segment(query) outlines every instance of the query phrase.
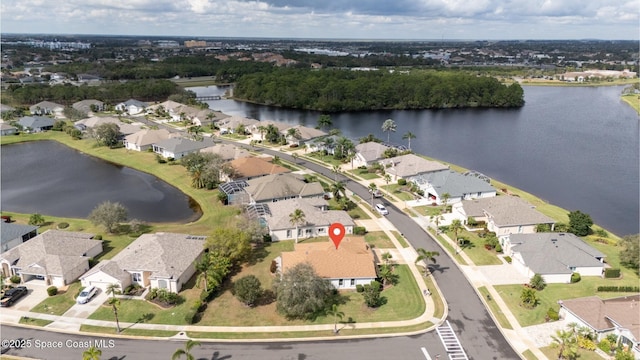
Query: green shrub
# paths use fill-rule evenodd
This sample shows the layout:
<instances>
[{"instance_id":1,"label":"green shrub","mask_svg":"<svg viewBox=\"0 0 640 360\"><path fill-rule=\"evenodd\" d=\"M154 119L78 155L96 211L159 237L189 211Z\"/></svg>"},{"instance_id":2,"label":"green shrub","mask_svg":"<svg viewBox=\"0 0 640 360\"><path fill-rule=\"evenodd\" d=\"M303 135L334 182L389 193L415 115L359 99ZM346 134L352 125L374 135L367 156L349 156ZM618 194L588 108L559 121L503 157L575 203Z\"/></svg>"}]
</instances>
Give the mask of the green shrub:
<instances>
[{"instance_id":1,"label":"green shrub","mask_svg":"<svg viewBox=\"0 0 640 360\"><path fill-rule=\"evenodd\" d=\"M611 344L608 339L605 338L598 343L598 348L608 354L611 352Z\"/></svg>"},{"instance_id":2,"label":"green shrub","mask_svg":"<svg viewBox=\"0 0 640 360\"><path fill-rule=\"evenodd\" d=\"M14 284L19 284L21 281L21 277L18 275L14 275L10 277L10 282Z\"/></svg>"},{"instance_id":3,"label":"green shrub","mask_svg":"<svg viewBox=\"0 0 640 360\"><path fill-rule=\"evenodd\" d=\"M57 295L58 291L58 290L56 286L51 286L47 288L47 292L49 296L53 296Z\"/></svg>"},{"instance_id":4,"label":"green shrub","mask_svg":"<svg viewBox=\"0 0 640 360\"><path fill-rule=\"evenodd\" d=\"M508 263L511 264L512 262L512 258L509 256L504 256L504 260Z\"/></svg>"},{"instance_id":5,"label":"green shrub","mask_svg":"<svg viewBox=\"0 0 640 360\"><path fill-rule=\"evenodd\" d=\"M496 252L501 253L503 251L502 247L499 243L494 247L496 248L494 248Z\"/></svg>"},{"instance_id":6,"label":"green shrub","mask_svg":"<svg viewBox=\"0 0 640 360\"><path fill-rule=\"evenodd\" d=\"M397 184L401 186L405 186L407 183L406 179L401 178L397 180Z\"/></svg>"},{"instance_id":7,"label":"green shrub","mask_svg":"<svg viewBox=\"0 0 640 360\"><path fill-rule=\"evenodd\" d=\"M192 309L188 311L187 312L185 315L185 320L187 324L194 324L196 320L197 315L197 311Z\"/></svg>"},{"instance_id":8,"label":"green shrub","mask_svg":"<svg viewBox=\"0 0 640 360\"><path fill-rule=\"evenodd\" d=\"M604 238L608 237L608 232L603 229L597 229L596 231L595 229L595 234L600 237L604 237Z\"/></svg>"},{"instance_id":9,"label":"green shrub","mask_svg":"<svg viewBox=\"0 0 640 360\"><path fill-rule=\"evenodd\" d=\"M578 336L578 346L583 349L591 351L595 351L596 349L596 345L593 340L590 339L585 337L580 336L579 338Z\"/></svg>"},{"instance_id":10,"label":"green shrub","mask_svg":"<svg viewBox=\"0 0 640 360\"><path fill-rule=\"evenodd\" d=\"M556 321L559 320L559 313L551 307L550 306L547 312L547 318L552 321Z\"/></svg>"},{"instance_id":11,"label":"green shrub","mask_svg":"<svg viewBox=\"0 0 640 360\"><path fill-rule=\"evenodd\" d=\"M356 226L355 228L354 226L354 234L357 235L364 235L368 232L367 231L365 227Z\"/></svg>"},{"instance_id":12,"label":"green shrub","mask_svg":"<svg viewBox=\"0 0 640 360\"><path fill-rule=\"evenodd\" d=\"M620 276L620 269L618 268L609 268L605 269L604 277L607 278L619 278Z\"/></svg>"},{"instance_id":13,"label":"green shrub","mask_svg":"<svg viewBox=\"0 0 640 360\"><path fill-rule=\"evenodd\" d=\"M101 240L103 239L102 235L99 234L93 237L95 238L93 239L97 240Z\"/></svg>"},{"instance_id":14,"label":"green shrub","mask_svg":"<svg viewBox=\"0 0 640 360\"><path fill-rule=\"evenodd\" d=\"M581 275L579 273L575 272L571 274L571 283L576 283L580 281L581 279Z\"/></svg>"},{"instance_id":15,"label":"green shrub","mask_svg":"<svg viewBox=\"0 0 640 360\"><path fill-rule=\"evenodd\" d=\"M597 289L598 292L640 292L640 287L636 286L598 286Z\"/></svg>"},{"instance_id":16,"label":"green shrub","mask_svg":"<svg viewBox=\"0 0 640 360\"><path fill-rule=\"evenodd\" d=\"M208 291L206 291L203 289L200 295L200 300L202 304L205 304L213 298L214 290L212 289L208 289Z\"/></svg>"},{"instance_id":17,"label":"green shrub","mask_svg":"<svg viewBox=\"0 0 640 360\"><path fill-rule=\"evenodd\" d=\"M58 229L65 229L69 227L69 224L66 222L62 222L57 225Z\"/></svg>"},{"instance_id":18,"label":"green shrub","mask_svg":"<svg viewBox=\"0 0 640 360\"><path fill-rule=\"evenodd\" d=\"M359 294L360 293L364 292L364 286L361 284L357 284L356 286L356 290Z\"/></svg>"}]
</instances>

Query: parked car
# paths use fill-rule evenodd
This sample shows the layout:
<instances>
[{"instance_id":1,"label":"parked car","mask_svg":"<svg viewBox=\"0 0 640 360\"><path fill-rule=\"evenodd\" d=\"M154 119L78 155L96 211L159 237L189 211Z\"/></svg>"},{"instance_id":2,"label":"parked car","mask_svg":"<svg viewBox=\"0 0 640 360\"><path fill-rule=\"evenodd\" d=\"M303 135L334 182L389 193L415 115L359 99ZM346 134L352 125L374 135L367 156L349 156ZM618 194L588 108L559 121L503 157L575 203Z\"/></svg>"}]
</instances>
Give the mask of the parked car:
<instances>
[{"instance_id":1,"label":"parked car","mask_svg":"<svg viewBox=\"0 0 640 360\"><path fill-rule=\"evenodd\" d=\"M380 189L376 189L373 193L374 198L378 198L383 197L383 194L381 190Z\"/></svg>"},{"instance_id":2,"label":"parked car","mask_svg":"<svg viewBox=\"0 0 640 360\"><path fill-rule=\"evenodd\" d=\"M97 288L94 286L90 286L83 289L78 296L76 300L78 304L84 304L90 301L97 293Z\"/></svg>"},{"instance_id":3,"label":"parked car","mask_svg":"<svg viewBox=\"0 0 640 360\"><path fill-rule=\"evenodd\" d=\"M384 215L388 215L389 213L385 206L379 203L377 204L375 204L375 209L379 214Z\"/></svg>"},{"instance_id":4,"label":"parked car","mask_svg":"<svg viewBox=\"0 0 640 360\"><path fill-rule=\"evenodd\" d=\"M8 307L14 304L15 302L28 293L28 289L24 286L19 286L8 290L7 290L0 300L0 306L4 307Z\"/></svg>"}]
</instances>

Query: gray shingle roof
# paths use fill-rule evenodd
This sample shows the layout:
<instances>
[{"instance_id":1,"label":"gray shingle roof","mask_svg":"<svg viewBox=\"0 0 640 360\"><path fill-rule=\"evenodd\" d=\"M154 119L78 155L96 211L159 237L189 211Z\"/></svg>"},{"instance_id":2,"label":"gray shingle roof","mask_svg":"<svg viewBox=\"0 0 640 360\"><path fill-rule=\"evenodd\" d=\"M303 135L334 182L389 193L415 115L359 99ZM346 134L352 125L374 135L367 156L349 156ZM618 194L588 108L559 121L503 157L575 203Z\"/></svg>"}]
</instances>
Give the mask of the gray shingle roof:
<instances>
[{"instance_id":1,"label":"gray shingle roof","mask_svg":"<svg viewBox=\"0 0 640 360\"><path fill-rule=\"evenodd\" d=\"M50 110L52 111L57 108L62 109L64 108L64 106L60 104L48 101L43 101L33 105L29 108L31 112L33 112L39 109L44 110Z\"/></svg>"},{"instance_id":2,"label":"gray shingle roof","mask_svg":"<svg viewBox=\"0 0 640 360\"><path fill-rule=\"evenodd\" d=\"M18 224L8 223L2 222L0 225L0 244L4 245L8 242L31 232L38 229L38 226Z\"/></svg>"},{"instance_id":3,"label":"gray shingle roof","mask_svg":"<svg viewBox=\"0 0 640 360\"><path fill-rule=\"evenodd\" d=\"M27 116L19 119L18 123L25 128L37 129L45 127L49 127L54 125L55 121L54 119L48 117L38 116Z\"/></svg>"},{"instance_id":4,"label":"gray shingle roof","mask_svg":"<svg viewBox=\"0 0 640 360\"><path fill-rule=\"evenodd\" d=\"M353 221L346 211L338 210L330 210L324 211L318 206L326 206L327 202L323 199L313 199L295 198L266 204L269 209L269 214L264 217L271 231L296 228L291 224L289 215L296 209L301 209L305 215L306 226L328 226L333 223L338 222L347 226L355 226Z\"/></svg>"},{"instance_id":5,"label":"gray shingle roof","mask_svg":"<svg viewBox=\"0 0 640 360\"><path fill-rule=\"evenodd\" d=\"M380 162L384 164L388 173L402 178L406 178L422 174L449 169L449 167L439 162L428 160L413 154L408 154L382 160ZM391 167L386 167L389 163Z\"/></svg>"},{"instance_id":6,"label":"gray shingle roof","mask_svg":"<svg viewBox=\"0 0 640 360\"><path fill-rule=\"evenodd\" d=\"M506 195L472 200L466 200L462 202L464 211L467 216L482 217L486 214L492 218L494 223L499 226L510 226L540 224L550 224L555 223L555 220L535 210L533 205L518 197Z\"/></svg>"},{"instance_id":7,"label":"gray shingle roof","mask_svg":"<svg viewBox=\"0 0 640 360\"><path fill-rule=\"evenodd\" d=\"M428 183L434 188L438 195L446 193L453 197L460 197L466 194L473 194L479 192L489 192L497 190L488 183L474 176L467 176L452 170L444 170L425 174L411 179L413 181L419 184Z\"/></svg>"},{"instance_id":8,"label":"gray shingle roof","mask_svg":"<svg viewBox=\"0 0 640 360\"><path fill-rule=\"evenodd\" d=\"M87 100L82 100L74 103L72 106L75 109L80 111L87 112L91 111L91 107L92 105L96 105L98 107L103 107L104 103L101 101L93 99L85 99Z\"/></svg>"},{"instance_id":9,"label":"gray shingle roof","mask_svg":"<svg viewBox=\"0 0 640 360\"><path fill-rule=\"evenodd\" d=\"M219 143L201 150L201 152L206 153L212 153L220 155L222 159L227 161L242 158L251 156L249 151L231 144Z\"/></svg>"},{"instance_id":10,"label":"gray shingle roof","mask_svg":"<svg viewBox=\"0 0 640 360\"><path fill-rule=\"evenodd\" d=\"M147 146L165 139L169 138L171 133L168 130L164 129L153 130L149 129L143 129L136 132L125 137L125 142L135 144L138 146Z\"/></svg>"},{"instance_id":11,"label":"gray shingle roof","mask_svg":"<svg viewBox=\"0 0 640 360\"><path fill-rule=\"evenodd\" d=\"M120 269L128 271L147 271L151 272L151 278L171 278L175 279L181 275L197 258L204 250L205 240L201 237L194 237L186 234L166 233L156 233L154 234L143 234L132 243L111 259L112 262L116 262Z\"/></svg>"},{"instance_id":12,"label":"gray shingle roof","mask_svg":"<svg viewBox=\"0 0 640 360\"><path fill-rule=\"evenodd\" d=\"M389 147L380 143L374 142L368 142L356 145L356 151L368 162L375 161L383 158L384 153Z\"/></svg>"},{"instance_id":13,"label":"gray shingle roof","mask_svg":"<svg viewBox=\"0 0 640 360\"><path fill-rule=\"evenodd\" d=\"M319 182L306 183L302 175L289 173L275 174L252 179L247 181L248 186L244 188L246 192L250 194L255 202L261 202L288 197L298 196L303 197L322 196L324 193L322 186Z\"/></svg>"},{"instance_id":14,"label":"gray shingle roof","mask_svg":"<svg viewBox=\"0 0 640 360\"><path fill-rule=\"evenodd\" d=\"M168 139L162 140L155 143L155 145L166 150L175 154L177 153L197 151L198 150L213 146L215 144L212 138L205 138L201 141L195 141L184 138L170 138Z\"/></svg>"},{"instance_id":15,"label":"gray shingle roof","mask_svg":"<svg viewBox=\"0 0 640 360\"><path fill-rule=\"evenodd\" d=\"M569 233L537 233L533 234L513 234L509 236L513 251L520 253L525 263L533 272L541 274L568 274L572 273L571 267L602 267L605 265L595 258L603 258L606 256L596 249L590 246L574 235Z\"/></svg>"}]
</instances>

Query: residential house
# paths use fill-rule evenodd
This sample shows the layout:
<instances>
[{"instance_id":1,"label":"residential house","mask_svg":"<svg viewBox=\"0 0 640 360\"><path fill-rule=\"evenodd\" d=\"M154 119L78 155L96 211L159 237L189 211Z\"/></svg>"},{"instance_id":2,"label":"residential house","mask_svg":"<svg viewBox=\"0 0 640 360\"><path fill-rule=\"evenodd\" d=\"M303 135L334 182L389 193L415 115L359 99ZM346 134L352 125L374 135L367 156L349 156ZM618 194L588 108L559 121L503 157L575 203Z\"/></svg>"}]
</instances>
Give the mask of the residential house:
<instances>
[{"instance_id":1,"label":"residential house","mask_svg":"<svg viewBox=\"0 0 640 360\"><path fill-rule=\"evenodd\" d=\"M376 142L368 142L355 145L356 152L354 160L354 165L359 167L360 166L370 166L378 162L384 158L384 154L387 149L390 149L390 147Z\"/></svg>"},{"instance_id":2,"label":"residential house","mask_svg":"<svg viewBox=\"0 0 640 360\"><path fill-rule=\"evenodd\" d=\"M214 145L213 139L209 138L204 138L200 141L196 141L184 138L169 138L157 142L152 145L153 151L165 158L179 159L191 153L197 152L203 149Z\"/></svg>"},{"instance_id":3,"label":"residential house","mask_svg":"<svg viewBox=\"0 0 640 360\"><path fill-rule=\"evenodd\" d=\"M55 122L53 118L41 116L26 116L18 119L18 123L26 132L36 133L44 131L51 130Z\"/></svg>"},{"instance_id":4,"label":"residential house","mask_svg":"<svg viewBox=\"0 0 640 360\"><path fill-rule=\"evenodd\" d=\"M210 147L204 148L199 152L206 153L210 153L217 154L225 161L229 161L233 160L247 157L251 156L251 153L245 149L231 144L222 143L218 143Z\"/></svg>"},{"instance_id":5,"label":"residential house","mask_svg":"<svg viewBox=\"0 0 640 360\"><path fill-rule=\"evenodd\" d=\"M486 222L488 230L495 232L498 237L503 237L510 234L528 234L535 233L537 224L547 224L553 227L555 220L537 211L534 206L518 197L506 195L470 200L465 200L452 205L452 213L465 224L466 224L469 217L473 217L476 221L482 221Z\"/></svg>"},{"instance_id":6,"label":"residential house","mask_svg":"<svg viewBox=\"0 0 640 360\"><path fill-rule=\"evenodd\" d=\"M353 234L354 222L347 212L342 210L328 210L328 202L322 198L295 198L276 202L252 205L249 207L262 206L262 209L257 209L268 228L272 241L291 240L296 238L296 227L298 233L297 238L308 238L329 235L329 226L334 223L341 223L345 228L345 235ZM305 219L304 223L297 226L290 221L290 214L296 209L301 209L305 215Z\"/></svg>"},{"instance_id":7,"label":"residential house","mask_svg":"<svg viewBox=\"0 0 640 360\"><path fill-rule=\"evenodd\" d=\"M220 120L215 122L216 126L220 129L220 134L235 133L237 129L241 126L245 128L245 133L250 133L254 127L258 125L260 122L254 119L250 119L238 116L232 116Z\"/></svg>"},{"instance_id":8,"label":"residential house","mask_svg":"<svg viewBox=\"0 0 640 360\"><path fill-rule=\"evenodd\" d=\"M0 122L0 136L14 135L15 134L19 131L18 130L15 126L12 126L6 123L2 122L1 124Z\"/></svg>"},{"instance_id":9,"label":"residential house","mask_svg":"<svg viewBox=\"0 0 640 360\"><path fill-rule=\"evenodd\" d=\"M11 223L2 222L0 226L0 252L4 252L9 250L38 235L38 227L33 225L27 225Z\"/></svg>"},{"instance_id":10,"label":"residential house","mask_svg":"<svg viewBox=\"0 0 640 360\"><path fill-rule=\"evenodd\" d=\"M93 99L85 99L87 100L82 100L74 103L72 106L75 109L84 113L94 112L94 108L95 110L96 111L104 111L105 107L105 104L101 101Z\"/></svg>"},{"instance_id":11,"label":"residential house","mask_svg":"<svg viewBox=\"0 0 640 360\"><path fill-rule=\"evenodd\" d=\"M306 142L307 150L310 152L326 151L327 153L332 155L335 153L336 143L340 137L333 135L318 137L312 140L313 141Z\"/></svg>"},{"instance_id":12,"label":"residential house","mask_svg":"<svg viewBox=\"0 0 640 360\"><path fill-rule=\"evenodd\" d=\"M328 280L337 289L355 289L357 285L363 285L370 284L377 276L375 258L372 250L362 237L345 237L337 248L331 241L310 243L301 243L295 244L295 251L282 252L280 257L275 261L280 264L279 268L283 273L301 263L308 263L313 267L318 276Z\"/></svg>"},{"instance_id":13,"label":"residential house","mask_svg":"<svg viewBox=\"0 0 640 360\"><path fill-rule=\"evenodd\" d=\"M586 327L592 330L595 334L598 341L603 339L610 334L616 335L618 339L616 344L612 344L615 346L620 344L631 351L636 359L640 359L640 317L640 294L629 294L631 295L608 299L602 299L596 296L591 296L587 297L563 300L559 300L560 308L559 313L566 323L575 323L582 327Z\"/></svg>"},{"instance_id":14,"label":"residential house","mask_svg":"<svg viewBox=\"0 0 640 360\"><path fill-rule=\"evenodd\" d=\"M148 104L144 102L133 99L128 100L120 103L115 106L115 109L119 111L129 113L127 114L134 115L143 113Z\"/></svg>"},{"instance_id":15,"label":"residential house","mask_svg":"<svg viewBox=\"0 0 640 360\"><path fill-rule=\"evenodd\" d=\"M252 139L259 141L264 140L265 133L260 133L260 128L266 128L270 125L274 126L277 130L280 135L284 134L284 130L291 127L291 124L276 121L272 120L262 120L258 123L253 125L250 130L252 133Z\"/></svg>"},{"instance_id":16,"label":"residential house","mask_svg":"<svg viewBox=\"0 0 640 360\"><path fill-rule=\"evenodd\" d=\"M4 104L0 104L0 113L10 112L15 111L15 108L12 107L8 105Z\"/></svg>"},{"instance_id":17,"label":"residential house","mask_svg":"<svg viewBox=\"0 0 640 360\"><path fill-rule=\"evenodd\" d=\"M61 287L70 284L89 269L89 259L99 255L103 250L102 241L93 239L94 234L54 230L48 230L13 248L0 254L0 263L2 267L3 274L10 276L19 275L23 282L30 281L41 281L45 284Z\"/></svg>"},{"instance_id":18,"label":"residential house","mask_svg":"<svg viewBox=\"0 0 640 360\"><path fill-rule=\"evenodd\" d=\"M240 180L247 180L268 175L290 172L289 169L273 163L271 157L270 159L255 157L245 157L230 161L229 164L233 170L231 176L225 175L227 179L235 181Z\"/></svg>"},{"instance_id":19,"label":"residential house","mask_svg":"<svg viewBox=\"0 0 640 360\"><path fill-rule=\"evenodd\" d=\"M157 233L153 234L143 234L110 260L104 260L80 277L83 286L95 286L105 290L109 284L117 283L122 290L132 284L137 284L143 287L166 289L172 292L179 292L183 286L195 274L195 262L199 260L204 252L206 237L172 233Z\"/></svg>"},{"instance_id":20,"label":"residential house","mask_svg":"<svg viewBox=\"0 0 640 360\"><path fill-rule=\"evenodd\" d=\"M246 181L247 185L244 190L249 196L249 203L257 203L274 202L294 198L322 198L324 195L324 191L320 182L307 182L302 175L291 173L280 173L256 178Z\"/></svg>"},{"instance_id":21,"label":"residential house","mask_svg":"<svg viewBox=\"0 0 640 360\"><path fill-rule=\"evenodd\" d=\"M414 154L407 154L379 161L384 166L387 173L392 176L394 181L400 178L407 179L423 175L430 173L449 169L448 166L436 161L428 160Z\"/></svg>"},{"instance_id":22,"label":"residential house","mask_svg":"<svg viewBox=\"0 0 640 360\"><path fill-rule=\"evenodd\" d=\"M48 101L43 101L29 107L30 113L33 115L60 115L64 109L64 106L60 104Z\"/></svg>"},{"instance_id":23,"label":"residential house","mask_svg":"<svg viewBox=\"0 0 640 360\"><path fill-rule=\"evenodd\" d=\"M569 233L536 233L532 234L511 234L503 239L503 245L504 253L511 256L513 266L520 272L530 278L536 273L541 275L547 283L570 283L572 273L576 272L583 276L601 276L604 270L604 254L589 245L573 234Z\"/></svg>"},{"instance_id":24,"label":"residential house","mask_svg":"<svg viewBox=\"0 0 640 360\"><path fill-rule=\"evenodd\" d=\"M291 127L287 128L282 132L289 144L301 146L310 141L317 138L328 135L324 131L313 128L300 125L298 125ZM289 135L290 131L294 133L294 135Z\"/></svg>"},{"instance_id":25,"label":"residential house","mask_svg":"<svg viewBox=\"0 0 640 360\"><path fill-rule=\"evenodd\" d=\"M108 123L113 123L118 125L120 133L124 136L130 135L142 130L140 125L131 124L120 121L120 119L113 117L107 117L93 116L75 122L75 127L84 132L87 129L93 129L103 124ZM81 128L84 127L84 130Z\"/></svg>"},{"instance_id":26,"label":"residential house","mask_svg":"<svg viewBox=\"0 0 640 360\"><path fill-rule=\"evenodd\" d=\"M443 205L443 195L448 194L447 204L451 204L466 200L481 198L496 197L496 189L487 182L471 174L462 174L452 170L443 170L412 177L408 179L418 185L425 195L429 202L435 203L439 205Z\"/></svg>"},{"instance_id":27,"label":"residential house","mask_svg":"<svg viewBox=\"0 0 640 360\"><path fill-rule=\"evenodd\" d=\"M147 151L148 149L152 149L153 144L169 138L171 137L171 133L165 129L152 130L148 129L143 129L129 135L124 138L123 143L126 149L138 151Z\"/></svg>"}]
</instances>

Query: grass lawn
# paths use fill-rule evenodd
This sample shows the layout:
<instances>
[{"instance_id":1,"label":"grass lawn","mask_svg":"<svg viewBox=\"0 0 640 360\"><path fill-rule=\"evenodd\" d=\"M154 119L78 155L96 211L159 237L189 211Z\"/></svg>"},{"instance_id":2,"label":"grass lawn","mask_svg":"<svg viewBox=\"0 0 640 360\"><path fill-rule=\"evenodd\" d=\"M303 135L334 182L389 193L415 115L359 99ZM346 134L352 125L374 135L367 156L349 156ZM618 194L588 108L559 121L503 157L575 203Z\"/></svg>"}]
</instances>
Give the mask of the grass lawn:
<instances>
[{"instance_id":1,"label":"grass lawn","mask_svg":"<svg viewBox=\"0 0 640 360\"><path fill-rule=\"evenodd\" d=\"M526 358L524 359L531 360L538 360L536 356L535 356L531 350L527 350L521 354Z\"/></svg>"},{"instance_id":2,"label":"grass lawn","mask_svg":"<svg viewBox=\"0 0 640 360\"><path fill-rule=\"evenodd\" d=\"M640 96L639 96L635 94L631 94L627 95L623 95L621 99L626 103L636 110L636 112L640 114Z\"/></svg>"},{"instance_id":3,"label":"grass lawn","mask_svg":"<svg viewBox=\"0 0 640 360\"><path fill-rule=\"evenodd\" d=\"M380 178L379 174L367 172L369 171L365 169L355 169L353 170L349 170L349 172L361 178L366 180L370 180Z\"/></svg>"},{"instance_id":4,"label":"grass lawn","mask_svg":"<svg viewBox=\"0 0 640 360\"><path fill-rule=\"evenodd\" d=\"M395 237L400 244L402 248L406 248L410 246L409 245L405 238L397 231L392 230L391 232Z\"/></svg>"},{"instance_id":5,"label":"grass lawn","mask_svg":"<svg viewBox=\"0 0 640 360\"><path fill-rule=\"evenodd\" d=\"M451 257L453 257L458 264L463 265L468 265L467 263L461 255L456 253L456 251L451 244L447 241L440 235L436 235L436 238L440 244L444 247ZM428 230L433 234L435 230L431 229Z\"/></svg>"},{"instance_id":6,"label":"grass lawn","mask_svg":"<svg viewBox=\"0 0 640 360\"><path fill-rule=\"evenodd\" d=\"M441 318L444 314L444 310L445 306L441 296L437 288L434 284L432 276L427 277L423 277L423 280L426 286L431 292L431 296L434 302L434 313L433 318Z\"/></svg>"},{"instance_id":7,"label":"grass lawn","mask_svg":"<svg viewBox=\"0 0 640 360\"><path fill-rule=\"evenodd\" d=\"M363 210L358 206L348 211L349 216L353 219L371 219L371 217Z\"/></svg>"},{"instance_id":8,"label":"grass lawn","mask_svg":"<svg viewBox=\"0 0 640 360\"><path fill-rule=\"evenodd\" d=\"M68 286L67 291L59 291L57 295L48 297L29 311L40 313L56 315L62 315L72 307L76 303L75 298L78 293L81 286L80 282L78 281Z\"/></svg>"},{"instance_id":9,"label":"grass lawn","mask_svg":"<svg viewBox=\"0 0 640 360\"><path fill-rule=\"evenodd\" d=\"M498 259L497 254L494 250L488 250L484 248L484 239L478 237L476 233L466 231L458 232L458 237L464 237L471 242L463 248L463 252L467 254L475 264L479 266L484 265L499 265L503 263ZM446 234L452 239L454 239L453 231Z\"/></svg>"},{"instance_id":10,"label":"grass lawn","mask_svg":"<svg viewBox=\"0 0 640 360\"><path fill-rule=\"evenodd\" d=\"M500 327L507 329L513 329L506 317L502 311L493 299L487 301L492 313L493 313L499 323ZM484 299L488 299L489 291L484 285L478 289Z\"/></svg>"},{"instance_id":11,"label":"grass lawn","mask_svg":"<svg viewBox=\"0 0 640 360\"><path fill-rule=\"evenodd\" d=\"M382 249L387 248L395 248L394 244L384 232L385 231L374 231L372 232L368 232L364 237L365 241L373 247Z\"/></svg>"},{"instance_id":12,"label":"grass lawn","mask_svg":"<svg viewBox=\"0 0 640 360\"><path fill-rule=\"evenodd\" d=\"M154 337L170 337L176 335L176 331L159 330L139 329L125 328L118 334L123 335L139 336ZM117 334L116 328L95 326L91 325L81 325L80 330L82 332L98 333L113 334Z\"/></svg>"},{"instance_id":13,"label":"grass lawn","mask_svg":"<svg viewBox=\"0 0 640 360\"><path fill-rule=\"evenodd\" d=\"M584 360L602 360L603 358L594 351L591 351L579 348L577 354L578 354L577 359ZM556 359L558 356L558 348L554 348L550 346L540 348L540 350L546 355L548 359Z\"/></svg>"},{"instance_id":14,"label":"grass lawn","mask_svg":"<svg viewBox=\"0 0 640 360\"><path fill-rule=\"evenodd\" d=\"M21 324L44 327L52 323L54 321L41 319L26 317L27 316L22 316L19 321L20 325Z\"/></svg>"},{"instance_id":15,"label":"grass lawn","mask_svg":"<svg viewBox=\"0 0 640 360\"><path fill-rule=\"evenodd\" d=\"M631 294L630 293L596 292L597 287L602 285L619 286L637 286L638 282L637 277L628 277L621 279L603 279L599 277L582 277L580 282L572 284L548 284L544 290L536 292L540 303L533 309L525 309L519 305L520 300L520 296L523 286L518 284L514 285L497 285L495 288L501 296L522 327L527 326L544 323L547 310L551 307L557 311L559 311L558 300L583 297L595 295L605 298L612 298Z\"/></svg>"},{"instance_id":16,"label":"grass lawn","mask_svg":"<svg viewBox=\"0 0 640 360\"><path fill-rule=\"evenodd\" d=\"M317 152L313 152L305 155L305 157L309 157L310 158L321 162L329 165L329 167L334 166L338 166L342 165L342 161L334 158L333 155L322 155L321 153Z\"/></svg>"},{"instance_id":17,"label":"grass lawn","mask_svg":"<svg viewBox=\"0 0 640 360\"><path fill-rule=\"evenodd\" d=\"M401 190L407 186L403 186L396 184L391 184L389 185L383 185L382 188L388 193L389 193L397 198L402 201L405 201L414 200L414 196L410 193L403 190Z\"/></svg>"},{"instance_id":18,"label":"grass lawn","mask_svg":"<svg viewBox=\"0 0 640 360\"><path fill-rule=\"evenodd\" d=\"M422 205L424 206L411 207L413 209L419 213L419 214L428 218L431 216L439 215L442 214L442 209L443 211L444 206L443 206Z\"/></svg>"}]
</instances>

